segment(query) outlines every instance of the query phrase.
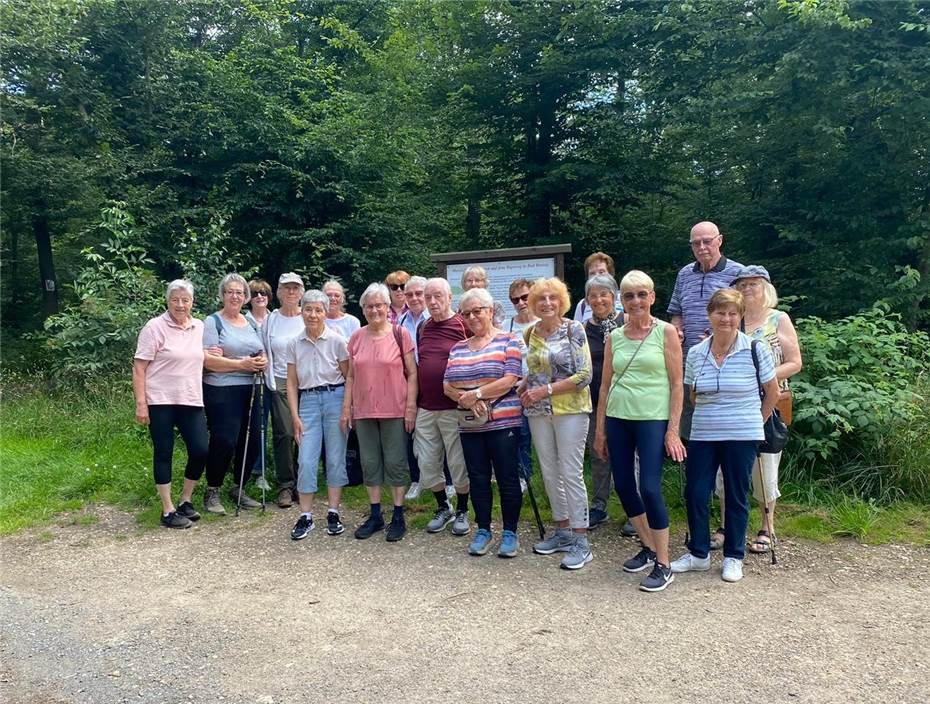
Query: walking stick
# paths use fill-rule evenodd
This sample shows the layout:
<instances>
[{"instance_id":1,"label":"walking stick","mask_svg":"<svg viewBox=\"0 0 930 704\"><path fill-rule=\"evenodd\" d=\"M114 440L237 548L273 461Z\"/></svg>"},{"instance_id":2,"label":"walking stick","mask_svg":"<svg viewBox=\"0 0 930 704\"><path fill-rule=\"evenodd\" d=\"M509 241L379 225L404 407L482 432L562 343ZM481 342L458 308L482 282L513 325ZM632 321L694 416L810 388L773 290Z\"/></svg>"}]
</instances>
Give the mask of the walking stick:
<instances>
[{"instance_id":1,"label":"walking stick","mask_svg":"<svg viewBox=\"0 0 930 704\"><path fill-rule=\"evenodd\" d=\"M687 519L687 506L686 483L686 462L680 462L679 465L681 469L680 475L681 483L682 504L686 512L686 521L684 543L687 548L689 541L689 535Z\"/></svg>"},{"instance_id":2,"label":"walking stick","mask_svg":"<svg viewBox=\"0 0 930 704\"><path fill-rule=\"evenodd\" d=\"M763 511L765 518L765 523L768 527L770 543L771 562L772 566L777 564L777 558L775 550L776 538L774 528L774 523L770 516L765 487L765 481L762 469L761 454L757 455L757 462L759 466L760 483L763 501Z\"/></svg>"},{"instance_id":3,"label":"walking stick","mask_svg":"<svg viewBox=\"0 0 930 704\"><path fill-rule=\"evenodd\" d=\"M248 454L249 441L252 416L254 411L255 389L255 380L258 375L256 374L252 376L250 399L247 415L247 424L241 467L239 482L239 486L235 516L238 517L240 513L244 481L246 462Z\"/></svg>"},{"instance_id":4,"label":"walking stick","mask_svg":"<svg viewBox=\"0 0 930 704\"><path fill-rule=\"evenodd\" d=\"M261 493L262 512L264 513L266 509L266 488L268 487L265 475L265 452L266 444L264 416L264 382L259 378L259 402L260 424L260 459L261 479L260 483Z\"/></svg>"},{"instance_id":5,"label":"walking stick","mask_svg":"<svg viewBox=\"0 0 930 704\"><path fill-rule=\"evenodd\" d=\"M531 486L530 477L529 472L527 468L520 468L523 470L524 478L527 487L527 491L534 514L541 541L545 539L545 531L534 493Z\"/></svg>"}]
</instances>

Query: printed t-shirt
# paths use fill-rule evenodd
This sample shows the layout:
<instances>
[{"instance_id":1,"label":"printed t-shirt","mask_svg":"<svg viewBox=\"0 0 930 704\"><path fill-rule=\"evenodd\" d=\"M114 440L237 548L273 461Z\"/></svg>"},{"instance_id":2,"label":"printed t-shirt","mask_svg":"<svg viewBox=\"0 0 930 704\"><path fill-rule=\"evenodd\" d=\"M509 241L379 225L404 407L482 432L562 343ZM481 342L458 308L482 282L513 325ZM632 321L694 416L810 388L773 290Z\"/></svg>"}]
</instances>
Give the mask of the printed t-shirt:
<instances>
[{"instance_id":1,"label":"printed t-shirt","mask_svg":"<svg viewBox=\"0 0 930 704\"><path fill-rule=\"evenodd\" d=\"M403 418L406 407L407 381L404 373L403 360L392 328L380 338L374 338L369 334L367 326L355 332L347 345L352 365L353 380L352 389L353 417L358 419L377 418ZM409 333L400 328L401 342L405 354L415 351Z\"/></svg>"},{"instance_id":2,"label":"printed t-shirt","mask_svg":"<svg viewBox=\"0 0 930 704\"><path fill-rule=\"evenodd\" d=\"M563 320L557 329L545 339L538 332L538 325L523 333L528 336L527 365L528 369L527 388L538 388L568 378L577 386L575 391L545 397L535 404L526 408L524 412L528 417L543 415L558 415L580 413L590 413L592 409L591 397L588 387L592 377L592 363L586 334L583 325L575 321Z\"/></svg>"},{"instance_id":3,"label":"printed t-shirt","mask_svg":"<svg viewBox=\"0 0 930 704\"><path fill-rule=\"evenodd\" d=\"M204 349L203 342L204 326L201 320L190 319L184 327L180 325L167 312L148 321L139 334L134 358L149 361L145 374L145 400L148 405L177 405L203 407L202 388Z\"/></svg>"},{"instance_id":4,"label":"printed t-shirt","mask_svg":"<svg viewBox=\"0 0 930 704\"><path fill-rule=\"evenodd\" d=\"M429 317L421 326L418 333L419 343L418 383L419 387L418 402L419 407L430 411L453 410L457 405L443 393L443 382L450 351L455 344L472 336L460 314L456 313L447 320L438 322Z\"/></svg>"}]
</instances>

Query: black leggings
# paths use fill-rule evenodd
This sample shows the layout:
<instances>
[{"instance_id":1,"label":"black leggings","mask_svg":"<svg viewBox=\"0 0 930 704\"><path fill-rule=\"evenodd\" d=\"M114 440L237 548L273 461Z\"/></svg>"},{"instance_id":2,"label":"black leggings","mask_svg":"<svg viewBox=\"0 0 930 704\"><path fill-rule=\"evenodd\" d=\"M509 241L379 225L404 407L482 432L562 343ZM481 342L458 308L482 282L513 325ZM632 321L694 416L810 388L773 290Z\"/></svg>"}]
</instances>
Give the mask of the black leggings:
<instances>
[{"instance_id":1,"label":"black leggings","mask_svg":"<svg viewBox=\"0 0 930 704\"><path fill-rule=\"evenodd\" d=\"M221 487L232 460L232 472L238 484L243 466L243 455L245 455L245 466L249 474L260 449L261 409L258 402L258 391L253 395L252 385L218 386L203 384L207 426L209 430L209 454L206 464L207 485L211 487ZM245 443L247 426L246 419L251 415L248 448ZM250 415L249 408L250 397L253 401Z\"/></svg>"},{"instance_id":2,"label":"black leggings","mask_svg":"<svg viewBox=\"0 0 930 704\"><path fill-rule=\"evenodd\" d=\"M184 478L196 481L200 479L204 471L208 454L208 442L206 422L203 408L179 405L149 405L148 409L150 421L149 430L153 445L153 465L155 485L170 484L172 477L172 461L175 437L174 428L178 429L187 450L187 460Z\"/></svg>"}]
</instances>

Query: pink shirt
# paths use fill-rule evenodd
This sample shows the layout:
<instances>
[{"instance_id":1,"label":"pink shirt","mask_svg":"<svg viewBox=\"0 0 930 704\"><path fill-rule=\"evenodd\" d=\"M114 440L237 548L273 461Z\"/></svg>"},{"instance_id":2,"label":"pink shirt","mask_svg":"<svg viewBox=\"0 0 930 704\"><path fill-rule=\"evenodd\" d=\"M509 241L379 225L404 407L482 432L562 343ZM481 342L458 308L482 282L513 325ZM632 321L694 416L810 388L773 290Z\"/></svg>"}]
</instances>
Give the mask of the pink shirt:
<instances>
[{"instance_id":1,"label":"pink shirt","mask_svg":"<svg viewBox=\"0 0 930 704\"><path fill-rule=\"evenodd\" d=\"M167 312L160 316L149 320L140 332L134 358L149 361L145 374L145 395L147 405L177 405L203 407L202 385L204 353L203 346L203 322L196 319L190 319L185 327L178 325Z\"/></svg>"},{"instance_id":2,"label":"pink shirt","mask_svg":"<svg viewBox=\"0 0 930 704\"><path fill-rule=\"evenodd\" d=\"M403 368L403 361L397 341L392 330L378 340L370 336L366 326L355 332L348 343L348 348L354 377L352 391L353 417L358 419L375 418L402 418L406 407L407 383ZM405 354L414 352L414 345L408 332L401 328L401 342Z\"/></svg>"}]
</instances>

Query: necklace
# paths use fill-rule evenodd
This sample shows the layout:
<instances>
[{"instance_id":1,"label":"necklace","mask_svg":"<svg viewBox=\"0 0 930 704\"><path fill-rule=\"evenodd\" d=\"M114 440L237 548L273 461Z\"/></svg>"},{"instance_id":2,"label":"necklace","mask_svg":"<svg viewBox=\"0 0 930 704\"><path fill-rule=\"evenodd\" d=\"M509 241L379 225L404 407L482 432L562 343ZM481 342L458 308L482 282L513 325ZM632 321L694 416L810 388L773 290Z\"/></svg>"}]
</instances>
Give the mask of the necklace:
<instances>
[{"instance_id":1,"label":"necklace","mask_svg":"<svg viewBox=\"0 0 930 704\"><path fill-rule=\"evenodd\" d=\"M715 360L717 361L718 365L725 359L732 349L736 341L735 339L726 349L721 352L716 351L713 344L714 340L712 339L710 350Z\"/></svg>"}]
</instances>

